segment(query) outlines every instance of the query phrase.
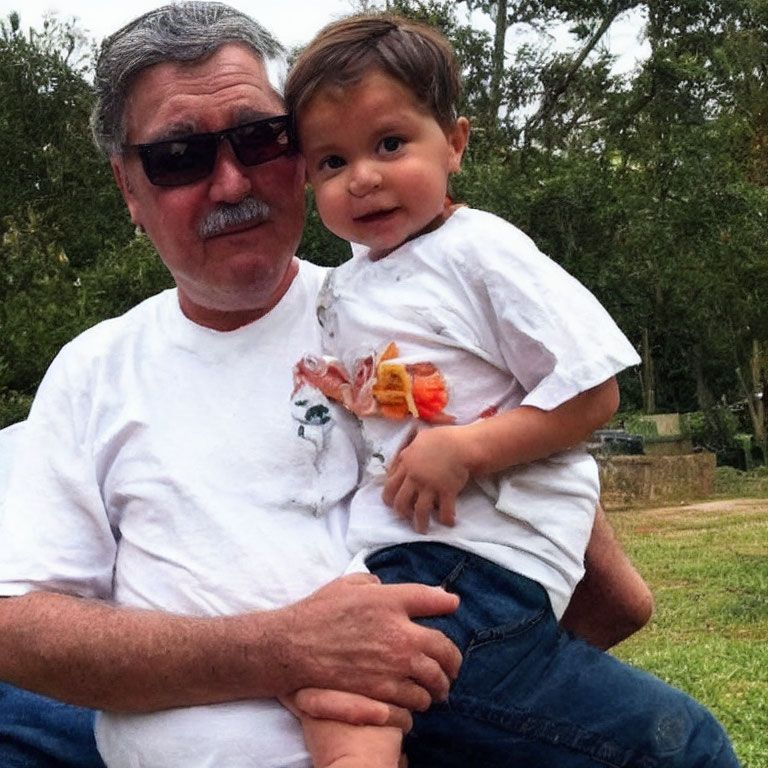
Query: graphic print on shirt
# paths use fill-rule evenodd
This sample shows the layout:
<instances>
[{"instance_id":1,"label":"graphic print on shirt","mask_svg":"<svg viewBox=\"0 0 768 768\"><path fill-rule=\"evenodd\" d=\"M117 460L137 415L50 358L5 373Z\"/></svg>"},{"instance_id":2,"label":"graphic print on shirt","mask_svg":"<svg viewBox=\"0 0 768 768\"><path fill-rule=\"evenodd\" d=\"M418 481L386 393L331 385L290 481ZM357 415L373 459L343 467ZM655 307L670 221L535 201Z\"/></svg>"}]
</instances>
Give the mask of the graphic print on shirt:
<instances>
[{"instance_id":1,"label":"graphic print on shirt","mask_svg":"<svg viewBox=\"0 0 768 768\"><path fill-rule=\"evenodd\" d=\"M314 445L318 454L322 452L327 435L332 426L333 421L328 401L322 391L307 383L303 383L293 390L291 398L291 414L293 419L298 422L297 433L299 437L309 441Z\"/></svg>"},{"instance_id":2,"label":"graphic print on shirt","mask_svg":"<svg viewBox=\"0 0 768 768\"><path fill-rule=\"evenodd\" d=\"M445 381L439 370L430 362L407 364L398 361L399 351L396 342L390 342L381 353L356 359L351 375L339 360L326 356L306 355L294 366L294 381L295 393L306 387L315 388L328 397L340 403L359 418L377 416L400 421L408 416L430 423L447 424L455 422L454 417L444 411L449 399Z\"/></svg>"}]
</instances>

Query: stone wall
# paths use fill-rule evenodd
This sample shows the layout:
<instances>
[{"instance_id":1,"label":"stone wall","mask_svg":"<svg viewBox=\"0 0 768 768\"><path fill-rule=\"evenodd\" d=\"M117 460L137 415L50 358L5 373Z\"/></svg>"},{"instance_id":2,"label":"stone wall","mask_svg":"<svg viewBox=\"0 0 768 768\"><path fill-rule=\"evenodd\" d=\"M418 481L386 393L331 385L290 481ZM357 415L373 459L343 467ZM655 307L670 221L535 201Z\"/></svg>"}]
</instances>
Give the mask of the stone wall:
<instances>
[{"instance_id":1,"label":"stone wall","mask_svg":"<svg viewBox=\"0 0 768 768\"><path fill-rule=\"evenodd\" d=\"M643 437L643 450L646 455L685 455L692 454L693 448L692 441L688 438L679 435L675 436Z\"/></svg>"},{"instance_id":2,"label":"stone wall","mask_svg":"<svg viewBox=\"0 0 768 768\"><path fill-rule=\"evenodd\" d=\"M656 434L660 436L676 436L681 434L681 421L679 413L668 413L664 414L645 414L639 417L640 421L648 422L655 425Z\"/></svg>"},{"instance_id":3,"label":"stone wall","mask_svg":"<svg viewBox=\"0 0 768 768\"><path fill-rule=\"evenodd\" d=\"M607 509L643 505L650 503L672 503L707 497L713 495L716 458L713 453L697 453L683 455L597 456L602 488L602 503Z\"/></svg>"}]
</instances>

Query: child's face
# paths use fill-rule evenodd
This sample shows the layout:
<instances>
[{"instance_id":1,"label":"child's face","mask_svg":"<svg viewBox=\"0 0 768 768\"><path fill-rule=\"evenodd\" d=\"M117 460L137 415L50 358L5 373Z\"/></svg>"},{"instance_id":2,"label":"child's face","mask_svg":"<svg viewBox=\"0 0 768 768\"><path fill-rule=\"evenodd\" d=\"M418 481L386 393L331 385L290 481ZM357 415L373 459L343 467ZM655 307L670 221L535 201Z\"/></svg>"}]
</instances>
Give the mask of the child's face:
<instances>
[{"instance_id":1,"label":"child's face","mask_svg":"<svg viewBox=\"0 0 768 768\"><path fill-rule=\"evenodd\" d=\"M332 86L319 91L298 115L299 138L307 163L308 180L313 186L318 210L325 226L342 238L369 246L376 254L383 255L439 222L443 214L449 174L458 172L468 133L468 122L462 117L448 132L417 102L409 89L384 73L374 69L353 86L343 88Z\"/></svg>"}]
</instances>

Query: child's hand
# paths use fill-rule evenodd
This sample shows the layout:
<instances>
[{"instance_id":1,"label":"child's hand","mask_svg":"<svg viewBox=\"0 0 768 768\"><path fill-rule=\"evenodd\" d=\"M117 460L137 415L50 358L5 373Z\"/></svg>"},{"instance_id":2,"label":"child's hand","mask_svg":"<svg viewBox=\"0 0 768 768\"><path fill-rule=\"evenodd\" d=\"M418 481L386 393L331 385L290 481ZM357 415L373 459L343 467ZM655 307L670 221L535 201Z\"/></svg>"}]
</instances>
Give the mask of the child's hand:
<instances>
[{"instance_id":1,"label":"child's hand","mask_svg":"<svg viewBox=\"0 0 768 768\"><path fill-rule=\"evenodd\" d=\"M399 517L411 520L415 531L422 533L427 533L430 518L435 512L440 523L451 526L455 523L455 499L471 477L464 458L463 426L449 426L428 429L418 432L413 439L400 450L391 463L382 495L384 502L393 508Z\"/></svg>"},{"instance_id":2,"label":"child's hand","mask_svg":"<svg viewBox=\"0 0 768 768\"><path fill-rule=\"evenodd\" d=\"M404 734L409 732L413 726L412 714L409 710L361 695L345 691L314 688L306 688L278 697L281 704L299 718L307 716L317 719L336 720L353 725L385 726L398 728Z\"/></svg>"}]
</instances>

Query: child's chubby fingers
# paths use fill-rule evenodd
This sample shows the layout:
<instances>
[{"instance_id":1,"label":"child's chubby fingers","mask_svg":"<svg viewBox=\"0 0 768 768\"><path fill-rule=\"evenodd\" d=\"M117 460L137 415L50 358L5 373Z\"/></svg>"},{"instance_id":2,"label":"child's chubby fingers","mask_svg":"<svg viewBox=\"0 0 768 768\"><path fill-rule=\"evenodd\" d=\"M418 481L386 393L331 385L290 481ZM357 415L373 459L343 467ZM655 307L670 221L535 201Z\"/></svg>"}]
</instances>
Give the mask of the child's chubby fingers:
<instances>
[{"instance_id":1,"label":"child's chubby fingers","mask_svg":"<svg viewBox=\"0 0 768 768\"><path fill-rule=\"evenodd\" d=\"M398 517L405 520L413 520L415 510L414 507L420 491L414 481L406 477L400 486L394 498L393 508Z\"/></svg>"},{"instance_id":2,"label":"child's chubby fingers","mask_svg":"<svg viewBox=\"0 0 768 768\"><path fill-rule=\"evenodd\" d=\"M396 457L391 466L387 474L382 493L382 499L387 506L395 508L395 500L407 475L402 463L398 461L398 457Z\"/></svg>"},{"instance_id":3,"label":"child's chubby fingers","mask_svg":"<svg viewBox=\"0 0 768 768\"><path fill-rule=\"evenodd\" d=\"M443 525L453 527L456 521L456 495L452 493L445 493L440 495L439 502L437 506L437 520Z\"/></svg>"},{"instance_id":4,"label":"child's chubby fingers","mask_svg":"<svg viewBox=\"0 0 768 768\"><path fill-rule=\"evenodd\" d=\"M419 533L425 534L429 529L431 519L436 509L437 496L433 490L429 488L422 488L419 490L413 505L412 524L415 531Z\"/></svg>"}]
</instances>

